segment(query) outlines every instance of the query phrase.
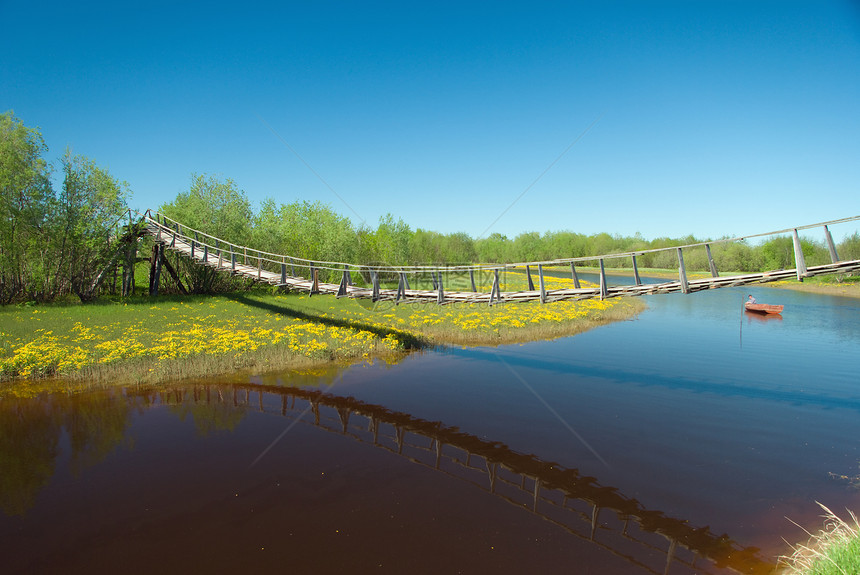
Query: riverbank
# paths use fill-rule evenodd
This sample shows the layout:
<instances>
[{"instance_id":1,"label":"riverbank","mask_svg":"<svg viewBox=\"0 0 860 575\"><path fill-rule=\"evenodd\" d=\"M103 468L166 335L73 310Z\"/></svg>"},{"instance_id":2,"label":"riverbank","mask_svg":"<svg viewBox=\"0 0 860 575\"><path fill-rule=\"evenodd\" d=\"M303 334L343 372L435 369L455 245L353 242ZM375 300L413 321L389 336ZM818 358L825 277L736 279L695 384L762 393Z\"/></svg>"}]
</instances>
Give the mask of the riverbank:
<instances>
[{"instance_id":1,"label":"riverbank","mask_svg":"<svg viewBox=\"0 0 860 575\"><path fill-rule=\"evenodd\" d=\"M323 364L348 363L374 358L395 361L408 351L440 345L495 345L567 336L638 314L645 306L644 302L624 299L572 301L541 305L538 301L492 306L473 304L400 304L319 296L261 290L227 295L142 297L98 301L90 304L18 306L0 309L0 379L0 393L14 389L24 394L46 387L37 380L61 379L62 385L156 383L192 377L205 377L247 370L257 373L291 369L306 369ZM567 285L568 279L548 279L549 290Z\"/></svg>"}]
</instances>

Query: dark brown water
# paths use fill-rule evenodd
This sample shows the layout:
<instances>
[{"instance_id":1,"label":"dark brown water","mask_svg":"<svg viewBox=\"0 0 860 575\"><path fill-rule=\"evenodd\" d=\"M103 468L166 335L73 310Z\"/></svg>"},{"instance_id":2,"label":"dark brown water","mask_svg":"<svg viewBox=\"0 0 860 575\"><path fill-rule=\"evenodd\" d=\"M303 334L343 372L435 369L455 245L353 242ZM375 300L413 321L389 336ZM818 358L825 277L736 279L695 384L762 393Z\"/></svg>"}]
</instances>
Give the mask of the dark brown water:
<instances>
[{"instance_id":1,"label":"dark brown water","mask_svg":"<svg viewBox=\"0 0 860 575\"><path fill-rule=\"evenodd\" d=\"M445 349L408 357L398 365L363 365L320 377L286 375L180 385L156 391L121 390L0 400L0 545L4 573L53 572L262 572L515 573L562 571L573 573L766 573L787 549L781 538L799 542L806 537L786 516L810 529L819 526L817 499L835 511L860 508L858 493L832 476L859 473L860 401L856 368L860 349L860 301L758 289L757 298L787 305L782 319L765 320L740 313L741 293L730 290L650 299L651 309L639 318L567 339L501 348Z\"/></svg>"}]
</instances>

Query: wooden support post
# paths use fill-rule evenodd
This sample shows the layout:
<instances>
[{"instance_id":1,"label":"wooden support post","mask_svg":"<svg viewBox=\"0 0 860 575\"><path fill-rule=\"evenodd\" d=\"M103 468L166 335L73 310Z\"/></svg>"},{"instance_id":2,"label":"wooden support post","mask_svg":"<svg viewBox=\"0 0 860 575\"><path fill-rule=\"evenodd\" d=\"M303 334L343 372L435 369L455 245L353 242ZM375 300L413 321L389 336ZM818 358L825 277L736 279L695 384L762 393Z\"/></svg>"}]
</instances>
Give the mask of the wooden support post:
<instances>
[{"instance_id":1,"label":"wooden support post","mask_svg":"<svg viewBox=\"0 0 860 575\"><path fill-rule=\"evenodd\" d=\"M671 539L670 542L669 548L667 551L667 558L666 565L664 571L664 575L668 575L671 564L674 559L677 543L677 539Z\"/></svg>"},{"instance_id":2,"label":"wooden support post","mask_svg":"<svg viewBox=\"0 0 860 575\"><path fill-rule=\"evenodd\" d=\"M477 292L474 273L474 269L470 269L470 276L472 292L474 293Z\"/></svg>"},{"instance_id":3,"label":"wooden support post","mask_svg":"<svg viewBox=\"0 0 860 575\"><path fill-rule=\"evenodd\" d=\"M574 284L575 289L580 289L581 287L579 279L577 274L576 269L574 262L570 262L571 272L572 277Z\"/></svg>"},{"instance_id":4,"label":"wooden support post","mask_svg":"<svg viewBox=\"0 0 860 575\"><path fill-rule=\"evenodd\" d=\"M161 256L162 264L167 271L171 278L176 284L179 290L183 295L187 295L188 293L186 289L182 283L176 271L170 263L164 254L162 249Z\"/></svg>"},{"instance_id":5,"label":"wooden support post","mask_svg":"<svg viewBox=\"0 0 860 575\"><path fill-rule=\"evenodd\" d=\"M157 296L159 287L161 267L161 262L164 246L160 242L153 245L150 263L150 275L149 296Z\"/></svg>"},{"instance_id":6,"label":"wooden support post","mask_svg":"<svg viewBox=\"0 0 860 575\"><path fill-rule=\"evenodd\" d=\"M686 273L682 252L682 248L678 247L677 250L677 255L679 263L679 277L681 285L681 289L682 293L687 294L689 293L689 286Z\"/></svg>"},{"instance_id":7,"label":"wooden support post","mask_svg":"<svg viewBox=\"0 0 860 575\"><path fill-rule=\"evenodd\" d=\"M223 267L223 251L220 247L220 243L217 239L216 241L216 245L218 256L218 267L219 269Z\"/></svg>"},{"instance_id":8,"label":"wooden support post","mask_svg":"<svg viewBox=\"0 0 860 575\"><path fill-rule=\"evenodd\" d=\"M401 454L403 449L404 443L404 428L401 426L396 426L395 429L395 441L398 448L398 454Z\"/></svg>"},{"instance_id":9,"label":"wooden support post","mask_svg":"<svg viewBox=\"0 0 860 575\"><path fill-rule=\"evenodd\" d=\"M539 478L535 478L534 490L533 505L533 511L537 513L537 506L540 498L541 482Z\"/></svg>"},{"instance_id":10,"label":"wooden support post","mask_svg":"<svg viewBox=\"0 0 860 575\"><path fill-rule=\"evenodd\" d=\"M203 261L204 263L208 263L208 245L204 243L203 250Z\"/></svg>"},{"instance_id":11,"label":"wooden support post","mask_svg":"<svg viewBox=\"0 0 860 575\"><path fill-rule=\"evenodd\" d=\"M259 280L261 279L262 263L262 259L261 255L258 255L258 259L257 278Z\"/></svg>"},{"instance_id":12,"label":"wooden support post","mask_svg":"<svg viewBox=\"0 0 860 575\"><path fill-rule=\"evenodd\" d=\"M406 289L411 289L410 286L408 279L404 271L403 276L403 277L405 288Z\"/></svg>"},{"instance_id":13,"label":"wooden support post","mask_svg":"<svg viewBox=\"0 0 860 575\"><path fill-rule=\"evenodd\" d=\"M310 295L316 294L320 294L319 288L318 269L313 268L312 273L312 285Z\"/></svg>"},{"instance_id":14,"label":"wooden support post","mask_svg":"<svg viewBox=\"0 0 860 575\"><path fill-rule=\"evenodd\" d=\"M349 272L346 266L343 271L342 279L336 296L338 298L343 297L347 295L348 277Z\"/></svg>"},{"instance_id":15,"label":"wooden support post","mask_svg":"<svg viewBox=\"0 0 860 575\"><path fill-rule=\"evenodd\" d=\"M636 257L635 253L632 257L633 270L634 274L635 284L636 286L642 285L641 279L639 273Z\"/></svg>"},{"instance_id":16,"label":"wooden support post","mask_svg":"<svg viewBox=\"0 0 860 575\"><path fill-rule=\"evenodd\" d=\"M712 277L719 277L716 267L715 263L712 256L709 244L705 244L706 252L709 264L710 274L711 272Z\"/></svg>"},{"instance_id":17,"label":"wooden support post","mask_svg":"<svg viewBox=\"0 0 860 575\"><path fill-rule=\"evenodd\" d=\"M196 242L195 240L191 240L191 248L190 257L193 259L195 255Z\"/></svg>"},{"instance_id":18,"label":"wooden support post","mask_svg":"<svg viewBox=\"0 0 860 575\"><path fill-rule=\"evenodd\" d=\"M526 266L527 277L528 287L529 291L534 291L534 284L531 275L530 270L530 266Z\"/></svg>"},{"instance_id":19,"label":"wooden support post","mask_svg":"<svg viewBox=\"0 0 860 575\"><path fill-rule=\"evenodd\" d=\"M379 295L380 291L378 274L376 270L370 270L372 286L372 301L375 302L379 300Z\"/></svg>"},{"instance_id":20,"label":"wooden support post","mask_svg":"<svg viewBox=\"0 0 860 575\"><path fill-rule=\"evenodd\" d=\"M500 293L500 287L499 270L494 268L494 277L490 296L489 305L493 305L495 297L496 304L501 301Z\"/></svg>"},{"instance_id":21,"label":"wooden support post","mask_svg":"<svg viewBox=\"0 0 860 575\"><path fill-rule=\"evenodd\" d=\"M443 289L443 278L440 270L438 273L438 283L437 300L437 304L444 304L445 302L444 294Z\"/></svg>"},{"instance_id":22,"label":"wooden support post","mask_svg":"<svg viewBox=\"0 0 860 575\"><path fill-rule=\"evenodd\" d=\"M807 270L802 249L802 246L798 234L797 229L793 229L793 235L794 249L796 269L797 279L802 282L803 278L807 276Z\"/></svg>"},{"instance_id":23,"label":"wooden support post","mask_svg":"<svg viewBox=\"0 0 860 575\"><path fill-rule=\"evenodd\" d=\"M595 536L598 523L598 519L600 511L600 507L595 503L593 505L591 527L591 531L590 538L593 542Z\"/></svg>"},{"instance_id":24,"label":"wooden support post","mask_svg":"<svg viewBox=\"0 0 860 575\"><path fill-rule=\"evenodd\" d=\"M832 263L836 263L840 261L830 232L826 224L824 227L825 236L831 258Z\"/></svg>"},{"instance_id":25,"label":"wooden support post","mask_svg":"<svg viewBox=\"0 0 860 575\"><path fill-rule=\"evenodd\" d=\"M399 276L399 280L397 294L395 300L398 304L401 299L405 299L406 295L405 293L406 285L406 274L400 271Z\"/></svg>"},{"instance_id":26,"label":"wooden support post","mask_svg":"<svg viewBox=\"0 0 860 575\"><path fill-rule=\"evenodd\" d=\"M244 265L248 265L247 252L247 247L243 247L244 257Z\"/></svg>"},{"instance_id":27,"label":"wooden support post","mask_svg":"<svg viewBox=\"0 0 860 575\"><path fill-rule=\"evenodd\" d=\"M282 262L281 267L281 285L286 284L286 264Z\"/></svg>"},{"instance_id":28,"label":"wooden support post","mask_svg":"<svg viewBox=\"0 0 860 575\"><path fill-rule=\"evenodd\" d=\"M295 277L296 273L295 275L294 263L292 259L293 258L290 258L290 262L291 274L292 277Z\"/></svg>"},{"instance_id":29,"label":"wooden support post","mask_svg":"<svg viewBox=\"0 0 860 575\"><path fill-rule=\"evenodd\" d=\"M435 275L435 272L431 271L430 273L433 290L438 290L438 286Z\"/></svg>"},{"instance_id":30,"label":"wooden support post","mask_svg":"<svg viewBox=\"0 0 860 575\"><path fill-rule=\"evenodd\" d=\"M346 272L347 284L347 286L352 286L353 284L352 280L351 279L351 273L348 269Z\"/></svg>"},{"instance_id":31,"label":"wooden support post","mask_svg":"<svg viewBox=\"0 0 860 575\"><path fill-rule=\"evenodd\" d=\"M126 296L134 294L135 280L135 265L137 257L137 252L138 244L135 238L130 233L127 238L128 244L125 253L125 260L123 266L123 278L122 295Z\"/></svg>"},{"instance_id":32,"label":"wooden support post","mask_svg":"<svg viewBox=\"0 0 860 575\"><path fill-rule=\"evenodd\" d=\"M608 293L608 289L606 277L605 272L604 259L600 257L599 262L600 286L600 299L602 300L606 298Z\"/></svg>"},{"instance_id":33,"label":"wooden support post","mask_svg":"<svg viewBox=\"0 0 860 575\"><path fill-rule=\"evenodd\" d=\"M538 264L539 282L540 295L540 299L541 303L546 303L546 294L545 283L543 273L542 264Z\"/></svg>"},{"instance_id":34,"label":"wooden support post","mask_svg":"<svg viewBox=\"0 0 860 575\"><path fill-rule=\"evenodd\" d=\"M235 273L236 267L236 252L231 250L230 255L231 253L231 267L232 273Z\"/></svg>"},{"instance_id":35,"label":"wooden support post","mask_svg":"<svg viewBox=\"0 0 860 575\"><path fill-rule=\"evenodd\" d=\"M496 479L498 464L496 463L492 463L488 460L485 460L486 467L488 472L489 482L489 487L490 493L495 493L495 488Z\"/></svg>"}]
</instances>

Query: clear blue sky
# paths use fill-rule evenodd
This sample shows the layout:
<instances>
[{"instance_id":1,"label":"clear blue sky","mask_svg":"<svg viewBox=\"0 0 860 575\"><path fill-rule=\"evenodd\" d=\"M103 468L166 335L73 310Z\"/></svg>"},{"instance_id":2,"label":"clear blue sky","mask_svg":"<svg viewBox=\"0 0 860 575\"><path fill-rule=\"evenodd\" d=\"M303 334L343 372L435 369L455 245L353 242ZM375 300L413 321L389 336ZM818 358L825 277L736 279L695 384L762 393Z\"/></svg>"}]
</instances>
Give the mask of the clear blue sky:
<instances>
[{"instance_id":1,"label":"clear blue sky","mask_svg":"<svg viewBox=\"0 0 860 575\"><path fill-rule=\"evenodd\" d=\"M505 2L211 2L178 8L173 2L45 2L38 0L0 0L0 111L12 110L26 125L40 127L54 161L68 145L131 184L134 208L156 208L189 187L191 172L230 176L257 206L266 196L284 204L300 199L326 202L340 213L375 227L380 216L389 212L416 228L471 234L559 230L657 237L742 235L860 214L860 3L847 1ZM833 229L837 239L857 227Z\"/></svg>"}]
</instances>

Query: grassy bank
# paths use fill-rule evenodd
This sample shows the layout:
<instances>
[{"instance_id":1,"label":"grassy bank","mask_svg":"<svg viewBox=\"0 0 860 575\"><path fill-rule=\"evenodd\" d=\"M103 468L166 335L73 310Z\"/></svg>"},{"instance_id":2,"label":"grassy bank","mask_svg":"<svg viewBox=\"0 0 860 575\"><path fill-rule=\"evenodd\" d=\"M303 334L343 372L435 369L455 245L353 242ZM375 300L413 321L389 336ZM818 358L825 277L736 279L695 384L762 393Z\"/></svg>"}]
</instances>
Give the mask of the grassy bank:
<instances>
[{"instance_id":1,"label":"grassy bank","mask_svg":"<svg viewBox=\"0 0 860 575\"><path fill-rule=\"evenodd\" d=\"M781 559L786 568L782 570L782 575L851 575L860 573L860 523L855 515L851 512L849 521L843 520L826 507L820 504L826 514L824 526L817 534L811 534L808 543L795 546L793 555Z\"/></svg>"},{"instance_id":2,"label":"grassy bank","mask_svg":"<svg viewBox=\"0 0 860 575\"><path fill-rule=\"evenodd\" d=\"M634 315L645 306L638 300L564 302L542 305L538 302L497 305L458 305L371 303L365 300L256 291L229 295L149 297L104 300L84 305L11 306L0 309L0 375L7 391L13 387L21 392L35 379L61 375L64 382L116 383L155 382L249 370L258 372L307 367L323 363L348 362L371 357L395 358L408 350L439 344L479 345L517 342L568 335ZM547 288L566 287L570 280L549 279ZM503 289L514 289L523 279L512 275Z\"/></svg>"}]
</instances>

